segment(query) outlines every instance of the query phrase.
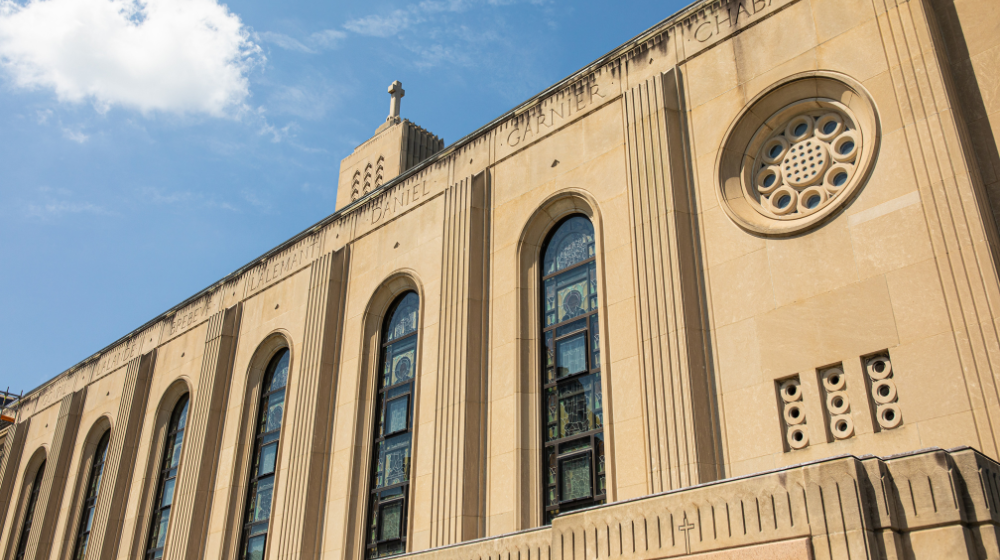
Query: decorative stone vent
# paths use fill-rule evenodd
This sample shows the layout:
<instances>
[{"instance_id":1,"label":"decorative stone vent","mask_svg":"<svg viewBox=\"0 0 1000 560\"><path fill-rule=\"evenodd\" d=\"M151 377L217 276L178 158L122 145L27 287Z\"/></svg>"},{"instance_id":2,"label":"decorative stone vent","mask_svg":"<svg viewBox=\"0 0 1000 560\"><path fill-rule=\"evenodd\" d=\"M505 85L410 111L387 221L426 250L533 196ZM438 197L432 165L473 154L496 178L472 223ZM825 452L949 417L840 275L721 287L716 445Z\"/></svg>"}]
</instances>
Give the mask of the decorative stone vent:
<instances>
[{"instance_id":1,"label":"decorative stone vent","mask_svg":"<svg viewBox=\"0 0 1000 560\"><path fill-rule=\"evenodd\" d=\"M869 379L870 395L877 427L883 430L894 429L902 423L902 417L898 402L897 389L893 377L892 365L888 353L883 353L865 359L865 370Z\"/></svg>"},{"instance_id":2,"label":"decorative stone vent","mask_svg":"<svg viewBox=\"0 0 1000 560\"><path fill-rule=\"evenodd\" d=\"M879 127L874 105L862 86L847 77L832 73L816 72L789 78L759 96L747 106L729 130L719 155L720 200L728 215L740 226L754 232L773 235L790 235L816 225L830 217L856 194L868 178L879 143Z\"/></svg>"},{"instance_id":3,"label":"decorative stone vent","mask_svg":"<svg viewBox=\"0 0 1000 560\"><path fill-rule=\"evenodd\" d=\"M797 375L778 382L778 392L779 400L782 406L782 417L787 450L796 450L806 448L810 442L806 426L806 415L803 401L802 388L799 377Z\"/></svg>"},{"instance_id":4,"label":"decorative stone vent","mask_svg":"<svg viewBox=\"0 0 1000 560\"><path fill-rule=\"evenodd\" d=\"M824 369L819 372L820 381L825 398L824 403L828 419L829 434L835 439L840 440L851 438L854 434L854 425L850 410L850 401L847 391L847 379L840 365Z\"/></svg>"},{"instance_id":5,"label":"decorative stone vent","mask_svg":"<svg viewBox=\"0 0 1000 560\"><path fill-rule=\"evenodd\" d=\"M842 108L832 106L822 111L812 111L794 117L772 134L759 150L754 166L756 170L753 196L765 215L777 219L795 219L815 213L834 201L844 190L854 176L855 164L861 151L861 139L853 120Z\"/></svg>"}]
</instances>

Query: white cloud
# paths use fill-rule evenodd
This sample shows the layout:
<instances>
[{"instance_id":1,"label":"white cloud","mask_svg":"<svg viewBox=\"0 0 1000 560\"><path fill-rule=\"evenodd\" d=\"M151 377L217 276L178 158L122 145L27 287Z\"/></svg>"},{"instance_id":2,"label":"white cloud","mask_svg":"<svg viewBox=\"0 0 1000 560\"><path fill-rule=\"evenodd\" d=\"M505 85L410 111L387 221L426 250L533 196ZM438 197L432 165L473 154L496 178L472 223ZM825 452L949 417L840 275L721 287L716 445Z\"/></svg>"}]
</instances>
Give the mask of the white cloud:
<instances>
[{"instance_id":1,"label":"white cloud","mask_svg":"<svg viewBox=\"0 0 1000 560\"><path fill-rule=\"evenodd\" d=\"M310 43L322 48L333 48L348 35L345 32L332 29L327 29L311 34L309 38Z\"/></svg>"},{"instance_id":2,"label":"white cloud","mask_svg":"<svg viewBox=\"0 0 1000 560\"><path fill-rule=\"evenodd\" d=\"M313 54L317 52L312 49L300 41L282 33L272 32L264 32L260 34L262 40L272 43L286 50L293 50Z\"/></svg>"},{"instance_id":3,"label":"white cloud","mask_svg":"<svg viewBox=\"0 0 1000 560\"><path fill-rule=\"evenodd\" d=\"M73 200L73 191L63 188L38 187L40 200L26 203L23 208L25 215L34 218L53 218L68 214L114 215L114 213L102 206L90 202Z\"/></svg>"},{"instance_id":4,"label":"white cloud","mask_svg":"<svg viewBox=\"0 0 1000 560\"><path fill-rule=\"evenodd\" d=\"M117 105L145 112L160 111L182 114L201 113L216 116L232 115L244 109L244 102L249 94L248 71L263 58L239 18L216 0L29 0L24 6L11 0L0 0L0 64L18 87L50 89L63 101L75 102L90 101L103 112Z\"/></svg>"},{"instance_id":5,"label":"white cloud","mask_svg":"<svg viewBox=\"0 0 1000 560\"><path fill-rule=\"evenodd\" d=\"M283 49L297 51L310 54L315 54L322 50L335 48L342 39L346 38L347 34L342 31L331 29L328 29L313 33L302 40L296 39L290 36L276 32L264 32L260 34L260 38L265 41L272 43Z\"/></svg>"},{"instance_id":6,"label":"white cloud","mask_svg":"<svg viewBox=\"0 0 1000 560\"><path fill-rule=\"evenodd\" d=\"M388 37L393 36L413 24L421 22L423 18L417 15L414 10L396 10L386 15L371 15L349 21L345 24L345 28L358 34L379 37Z\"/></svg>"},{"instance_id":7,"label":"white cloud","mask_svg":"<svg viewBox=\"0 0 1000 560\"><path fill-rule=\"evenodd\" d=\"M75 142L82 144L86 142L89 138L89 136L81 131L75 131L68 128L63 128L63 136L68 139Z\"/></svg>"},{"instance_id":8,"label":"white cloud","mask_svg":"<svg viewBox=\"0 0 1000 560\"><path fill-rule=\"evenodd\" d=\"M426 0L411 5L405 9L398 9L384 15L371 15L351 20L344 24L344 28L359 34L378 37L387 37L395 35L411 26L425 22L430 15L448 12L461 12L469 7L469 2L465 0L450 0L446 1L432 0Z\"/></svg>"}]
</instances>

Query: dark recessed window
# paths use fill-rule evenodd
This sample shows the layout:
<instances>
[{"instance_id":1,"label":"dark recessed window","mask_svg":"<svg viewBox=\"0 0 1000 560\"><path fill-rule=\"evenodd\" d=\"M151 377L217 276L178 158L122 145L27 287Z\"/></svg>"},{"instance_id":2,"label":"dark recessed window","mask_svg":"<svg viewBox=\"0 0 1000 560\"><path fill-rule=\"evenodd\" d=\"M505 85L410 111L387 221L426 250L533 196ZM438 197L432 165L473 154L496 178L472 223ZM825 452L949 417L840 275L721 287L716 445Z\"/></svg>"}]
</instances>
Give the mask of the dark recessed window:
<instances>
[{"instance_id":1,"label":"dark recessed window","mask_svg":"<svg viewBox=\"0 0 1000 560\"><path fill-rule=\"evenodd\" d=\"M97 500L101 486L103 471L110 434L110 429L101 436L92 460L81 520L78 531L73 559L78 560L85 558L92 526Z\"/></svg>"},{"instance_id":2,"label":"dark recessed window","mask_svg":"<svg viewBox=\"0 0 1000 560\"><path fill-rule=\"evenodd\" d=\"M168 426L163 459L159 473L156 498L149 541L147 545L146 559L157 559L163 556L164 549L176 484L187 416L189 397L185 393L174 407Z\"/></svg>"},{"instance_id":3,"label":"dark recessed window","mask_svg":"<svg viewBox=\"0 0 1000 560\"><path fill-rule=\"evenodd\" d=\"M549 523L556 514L605 502L606 492L596 259L593 224L585 216L572 216L561 223L549 237L543 249L542 286L543 293L542 312L543 353L542 378L544 463L543 468L545 524Z\"/></svg>"},{"instance_id":4,"label":"dark recessed window","mask_svg":"<svg viewBox=\"0 0 1000 560\"><path fill-rule=\"evenodd\" d=\"M289 365L289 353L287 348L279 351L271 360L264 375L261 386L260 406L258 410L247 500L247 506L244 519L241 553L241 560L259 560L263 558L267 541L275 480L280 432L282 424Z\"/></svg>"},{"instance_id":5,"label":"dark recessed window","mask_svg":"<svg viewBox=\"0 0 1000 560\"><path fill-rule=\"evenodd\" d=\"M414 292L407 292L399 297L390 308L382 330L380 359L378 373L372 459L368 499L367 558L377 558L400 554L406 551L406 531L412 450L413 403L418 338L419 296Z\"/></svg>"},{"instance_id":6,"label":"dark recessed window","mask_svg":"<svg viewBox=\"0 0 1000 560\"><path fill-rule=\"evenodd\" d=\"M14 559L21 560L24 558L26 551L33 521L33 517L41 484L43 479L46 462L43 460L37 471L28 494L26 508L23 522Z\"/></svg>"}]
</instances>

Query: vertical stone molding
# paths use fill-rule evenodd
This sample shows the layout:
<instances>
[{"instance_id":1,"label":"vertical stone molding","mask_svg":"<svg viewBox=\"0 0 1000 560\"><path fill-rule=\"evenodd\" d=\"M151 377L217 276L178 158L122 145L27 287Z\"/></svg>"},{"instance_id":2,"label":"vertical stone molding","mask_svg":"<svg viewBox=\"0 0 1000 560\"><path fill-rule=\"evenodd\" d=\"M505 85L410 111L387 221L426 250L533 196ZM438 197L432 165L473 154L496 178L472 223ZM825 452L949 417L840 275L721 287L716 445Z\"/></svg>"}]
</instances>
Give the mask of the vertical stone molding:
<instances>
[{"instance_id":1,"label":"vertical stone molding","mask_svg":"<svg viewBox=\"0 0 1000 560\"><path fill-rule=\"evenodd\" d=\"M987 197L974 164L970 161L971 145L952 105L955 98L946 57L930 8L921 0L874 0L883 43L903 124L941 282L968 395L972 404L981 450L989 456L996 456L1000 446L1000 393L997 386L1000 364L996 351L1000 343L995 321L1000 312L1000 281L997 274L997 233Z\"/></svg>"},{"instance_id":2,"label":"vertical stone molding","mask_svg":"<svg viewBox=\"0 0 1000 560\"><path fill-rule=\"evenodd\" d=\"M346 250L329 252L311 264L303 346L297 374L290 385L293 421L289 423L284 448L289 455L287 476L278 483L283 511L274 513L274 557L280 559L319 558L324 524L323 510L328 482L327 474L331 452L333 407L336 384L335 367L343 306L347 267Z\"/></svg>"},{"instance_id":3,"label":"vertical stone molding","mask_svg":"<svg viewBox=\"0 0 1000 560\"><path fill-rule=\"evenodd\" d=\"M145 414L151 375L155 364L156 350L132 359L126 367L125 384L121 396L107 449L101 489L97 501L87 555L91 560L110 560L117 556L125 510L136 460L136 452Z\"/></svg>"},{"instance_id":4,"label":"vertical stone molding","mask_svg":"<svg viewBox=\"0 0 1000 560\"><path fill-rule=\"evenodd\" d=\"M52 547L56 524L64 505L64 493L68 472L74 453L81 414L86 395L86 388L68 395L62 399L46 468L37 500L33 525L37 524L38 530L33 530L26 551L26 558L48 559Z\"/></svg>"},{"instance_id":5,"label":"vertical stone molding","mask_svg":"<svg viewBox=\"0 0 1000 560\"><path fill-rule=\"evenodd\" d=\"M454 544L479 537L482 523L482 494L485 483L482 470L484 455L484 384L486 335L484 317L488 225L486 215L487 195L486 174L482 173L461 181L446 191L444 203L441 296L441 305L437 351L438 361L434 417L433 479L430 500L430 547ZM427 507L416 497L413 508Z\"/></svg>"},{"instance_id":6,"label":"vertical stone molding","mask_svg":"<svg viewBox=\"0 0 1000 560\"><path fill-rule=\"evenodd\" d=\"M631 88L624 96L626 138L637 300L637 326L640 336L641 363L651 492L659 492L714 480L720 476L717 454L718 434L714 401L708 370L703 306L704 290L699 272L700 251L686 160L690 159L685 143L680 77L676 69Z\"/></svg>"},{"instance_id":7,"label":"vertical stone molding","mask_svg":"<svg viewBox=\"0 0 1000 560\"><path fill-rule=\"evenodd\" d=\"M21 459L27 433L32 419L28 418L21 422L10 426L4 440L4 444L0 458L0 539L3 537L7 514L14 509L14 489L20 469ZM13 534L15 524L12 520L12 525L8 532L9 536ZM0 540L0 545L4 542ZM8 540L12 537L8 536Z\"/></svg>"},{"instance_id":8,"label":"vertical stone molding","mask_svg":"<svg viewBox=\"0 0 1000 560\"><path fill-rule=\"evenodd\" d=\"M242 310L242 303L214 314L209 320L201 368L187 422L185 443L177 489L174 498L173 517L164 557L168 560L202 559L213 494L211 490L215 479L220 442L225 415L225 403L231 381L234 357Z\"/></svg>"}]
</instances>

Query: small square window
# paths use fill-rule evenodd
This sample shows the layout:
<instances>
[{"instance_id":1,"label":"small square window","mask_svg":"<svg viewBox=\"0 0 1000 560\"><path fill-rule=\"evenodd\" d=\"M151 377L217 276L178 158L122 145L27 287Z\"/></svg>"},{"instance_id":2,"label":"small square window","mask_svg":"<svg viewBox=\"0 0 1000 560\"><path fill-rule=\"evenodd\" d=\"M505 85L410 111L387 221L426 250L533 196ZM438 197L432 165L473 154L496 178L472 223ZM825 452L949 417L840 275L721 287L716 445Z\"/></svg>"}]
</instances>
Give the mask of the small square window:
<instances>
[{"instance_id":1,"label":"small square window","mask_svg":"<svg viewBox=\"0 0 1000 560\"><path fill-rule=\"evenodd\" d=\"M560 460L560 502L568 502L593 497L591 453L583 453Z\"/></svg>"},{"instance_id":2,"label":"small square window","mask_svg":"<svg viewBox=\"0 0 1000 560\"><path fill-rule=\"evenodd\" d=\"M379 541L383 542L401 539L402 534L403 512L403 500L395 500L391 502L381 504L379 514Z\"/></svg>"},{"instance_id":3,"label":"small square window","mask_svg":"<svg viewBox=\"0 0 1000 560\"><path fill-rule=\"evenodd\" d=\"M587 371L588 367L587 362L587 336L585 331L578 334L556 342L557 377L563 377L576 374Z\"/></svg>"},{"instance_id":4,"label":"small square window","mask_svg":"<svg viewBox=\"0 0 1000 560\"><path fill-rule=\"evenodd\" d=\"M385 432L384 436L388 436L408 430L409 414L409 396L407 395L388 401L386 407Z\"/></svg>"}]
</instances>

